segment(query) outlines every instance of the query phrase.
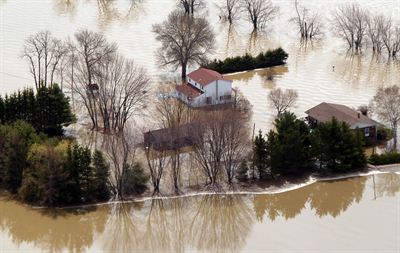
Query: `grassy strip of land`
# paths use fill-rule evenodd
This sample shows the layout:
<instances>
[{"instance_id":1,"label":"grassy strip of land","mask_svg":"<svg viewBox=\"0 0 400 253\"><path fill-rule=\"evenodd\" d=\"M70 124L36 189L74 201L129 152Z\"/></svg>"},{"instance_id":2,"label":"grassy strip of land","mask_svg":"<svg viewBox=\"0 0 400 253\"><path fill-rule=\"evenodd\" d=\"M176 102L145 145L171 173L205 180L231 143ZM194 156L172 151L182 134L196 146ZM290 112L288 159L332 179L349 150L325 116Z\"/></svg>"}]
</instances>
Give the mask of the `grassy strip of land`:
<instances>
[{"instance_id":1,"label":"grassy strip of land","mask_svg":"<svg viewBox=\"0 0 400 253\"><path fill-rule=\"evenodd\" d=\"M369 163L371 163L373 165L384 165L400 163L400 153L394 152L389 152L391 153L377 154L373 154L369 159Z\"/></svg>"},{"instance_id":2,"label":"grassy strip of land","mask_svg":"<svg viewBox=\"0 0 400 253\"><path fill-rule=\"evenodd\" d=\"M243 71L269 67L281 65L285 64L288 57L288 55L283 49L279 47L279 48L262 53L255 57L249 54L245 54L244 56L230 57L223 60L218 60L216 59L205 66L206 68L211 69L223 74Z\"/></svg>"}]
</instances>

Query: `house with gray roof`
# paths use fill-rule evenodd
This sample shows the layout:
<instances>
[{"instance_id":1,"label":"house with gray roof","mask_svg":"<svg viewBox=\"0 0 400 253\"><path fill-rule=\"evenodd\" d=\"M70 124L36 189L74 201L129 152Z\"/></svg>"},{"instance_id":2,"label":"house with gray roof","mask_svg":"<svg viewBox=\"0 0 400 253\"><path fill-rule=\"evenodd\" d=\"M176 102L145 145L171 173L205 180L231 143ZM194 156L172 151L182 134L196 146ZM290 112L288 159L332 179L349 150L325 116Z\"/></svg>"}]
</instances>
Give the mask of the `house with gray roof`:
<instances>
[{"instance_id":1,"label":"house with gray roof","mask_svg":"<svg viewBox=\"0 0 400 253\"><path fill-rule=\"evenodd\" d=\"M377 128L380 124L374 120L368 117L360 112L353 109L345 105L329 103L324 102L306 111L307 116L307 120L312 128L320 123L324 123L330 121L334 117L339 121L347 123L351 129L358 129L363 130L365 137L375 140L377 135Z\"/></svg>"}]
</instances>

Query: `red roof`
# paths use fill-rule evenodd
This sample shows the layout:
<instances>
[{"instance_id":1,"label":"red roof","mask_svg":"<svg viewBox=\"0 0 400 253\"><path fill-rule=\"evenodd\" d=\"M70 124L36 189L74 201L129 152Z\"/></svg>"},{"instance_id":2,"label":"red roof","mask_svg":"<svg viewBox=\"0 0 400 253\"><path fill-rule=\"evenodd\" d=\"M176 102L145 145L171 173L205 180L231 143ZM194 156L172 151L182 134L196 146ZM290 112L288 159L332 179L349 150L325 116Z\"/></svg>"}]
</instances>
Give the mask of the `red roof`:
<instances>
[{"instance_id":1,"label":"red roof","mask_svg":"<svg viewBox=\"0 0 400 253\"><path fill-rule=\"evenodd\" d=\"M189 78L200 84L204 86L209 84L217 80L223 80L232 82L232 81L224 77L219 73L215 71L209 69L203 68L199 68L199 69L192 72L187 75Z\"/></svg>"},{"instance_id":2,"label":"red roof","mask_svg":"<svg viewBox=\"0 0 400 253\"><path fill-rule=\"evenodd\" d=\"M203 94L203 92L202 92L196 88L191 85L187 83L183 83L182 85L177 85L176 89L180 92L193 99Z\"/></svg>"}]
</instances>

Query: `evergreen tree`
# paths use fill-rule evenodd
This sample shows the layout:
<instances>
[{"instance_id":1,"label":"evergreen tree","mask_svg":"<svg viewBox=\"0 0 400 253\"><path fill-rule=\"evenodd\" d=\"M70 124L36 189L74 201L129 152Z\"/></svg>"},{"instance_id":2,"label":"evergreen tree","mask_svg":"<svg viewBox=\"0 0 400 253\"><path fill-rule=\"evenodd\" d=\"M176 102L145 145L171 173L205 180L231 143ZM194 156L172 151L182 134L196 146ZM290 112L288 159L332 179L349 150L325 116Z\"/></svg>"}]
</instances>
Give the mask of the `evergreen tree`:
<instances>
[{"instance_id":1,"label":"evergreen tree","mask_svg":"<svg viewBox=\"0 0 400 253\"><path fill-rule=\"evenodd\" d=\"M110 188L109 181L110 171L110 167L108 163L106 161L101 151L96 150L94 153L93 157L94 175L93 186L94 184L94 191L93 196L98 200L104 201L109 199L110 197Z\"/></svg>"},{"instance_id":2,"label":"evergreen tree","mask_svg":"<svg viewBox=\"0 0 400 253\"><path fill-rule=\"evenodd\" d=\"M254 165L258 172L260 180L266 177L268 168L268 164L267 159L268 159L267 155L267 143L262 134L261 129L255 139L253 148L254 156Z\"/></svg>"},{"instance_id":3,"label":"evergreen tree","mask_svg":"<svg viewBox=\"0 0 400 253\"><path fill-rule=\"evenodd\" d=\"M26 89L17 92L10 95L6 95L4 99L0 97L0 123L10 123L19 120L23 120L33 125L37 132L41 132L42 131L50 135L62 135L62 126L72 122L76 119L75 118L71 110L68 99L60 89L56 83L48 87L41 87L35 96L33 89Z\"/></svg>"},{"instance_id":4,"label":"evergreen tree","mask_svg":"<svg viewBox=\"0 0 400 253\"><path fill-rule=\"evenodd\" d=\"M275 122L276 133L270 133L268 137L268 141L270 161L269 164L270 165L272 174L291 175L296 175L304 173L306 170L310 169L310 154L309 127L304 121L297 119L293 113L285 112L283 114L279 115Z\"/></svg>"},{"instance_id":5,"label":"evergreen tree","mask_svg":"<svg viewBox=\"0 0 400 253\"><path fill-rule=\"evenodd\" d=\"M366 158L363 149L363 138L358 130L351 130L347 124L343 122L339 122L337 119L333 118L330 122L322 123L318 125L311 135L312 153L318 160L320 170L335 172L344 172L364 167L366 163Z\"/></svg>"}]
</instances>

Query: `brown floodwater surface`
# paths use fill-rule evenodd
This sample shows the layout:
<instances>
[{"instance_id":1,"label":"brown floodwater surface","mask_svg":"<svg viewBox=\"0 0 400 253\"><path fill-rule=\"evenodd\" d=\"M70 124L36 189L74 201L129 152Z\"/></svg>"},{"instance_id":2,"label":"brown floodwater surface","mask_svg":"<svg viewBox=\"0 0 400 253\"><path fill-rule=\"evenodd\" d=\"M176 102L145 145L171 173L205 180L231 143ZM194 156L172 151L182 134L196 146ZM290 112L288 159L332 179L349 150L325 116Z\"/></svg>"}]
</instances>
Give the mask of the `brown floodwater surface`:
<instances>
[{"instance_id":1,"label":"brown floodwater surface","mask_svg":"<svg viewBox=\"0 0 400 253\"><path fill-rule=\"evenodd\" d=\"M294 24L289 22L294 15L293 0L274 1L280 8L280 15L268 25L266 31L255 34L251 32L251 25L243 19L231 27L219 21L217 1L207 1L207 12L200 14L208 18L216 34L216 48L210 57L221 58L247 53L256 54L265 50L282 46L290 55L286 66L277 68L272 71L251 71L245 74L233 75L234 85L242 91L253 105L254 114L253 119L257 129L267 130L271 128L275 114L268 104L267 96L270 89L275 87L296 89L299 94L297 106L292 109L298 116L303 117L305 111L323 101L341 103L353 107L368 104L378 87L399 84L400 76L400 65L398 61L387 60L385 54L381 57L371 55L368 49L357 55L347 53L345 42L332 35L331 16L333 9L349 1L345 0L314 0L300 1L307 7L320 13L324 24L325 37L320 41L309 43L303 43L299 40ZM133 59L148 70L155 85L169 78L179 76L179 71L160 68L157 63L155 52L160 45L152 32L152 25L164 21L177 4L175 0L117 0L113 1L101 0L0 0L0 94L13 91L19 88L33 85L27 62L20 57L25 39L30 35L44 29L49 30L57 37L63 39L73 35L78 29L85 28L104 33L109 40L117 43L122 54ZM354 0L371 12L391 15L397 21L400 17L400 0Z\"/></svg>"},{"instance_id":2,"label":"brown floodwater surface","mask_svg":"<svg viewBox=\"0 0 400 253\"><path fill-rule=\"evenodd\" d=\"M33 209L12 201L0 200L0 252L176 252L293 252L297 251L306 252L400 252L400 174L388 173L333 181L319 182L298 189L277 194L235 195L216 195L145 201L138 203L104 205L95 208L52 211Z\"/></svg>"}]
</instances>

